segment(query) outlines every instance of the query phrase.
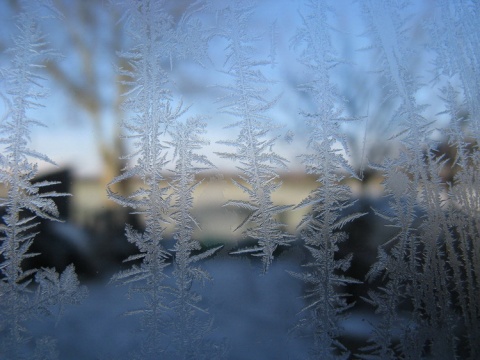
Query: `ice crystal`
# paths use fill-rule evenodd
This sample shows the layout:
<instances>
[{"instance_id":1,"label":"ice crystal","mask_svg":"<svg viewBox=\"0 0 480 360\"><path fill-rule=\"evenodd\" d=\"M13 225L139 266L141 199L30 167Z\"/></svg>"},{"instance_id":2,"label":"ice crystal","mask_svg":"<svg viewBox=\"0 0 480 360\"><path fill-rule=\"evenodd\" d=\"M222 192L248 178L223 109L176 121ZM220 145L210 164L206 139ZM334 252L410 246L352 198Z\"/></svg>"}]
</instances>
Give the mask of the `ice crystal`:
<instances>
[{"instance_id":1,"label":"ice crystal","mask_svg":"<svg viewBox=\"0 0 480 360\"><path fill-rule=\"evenodd\" d=\"M53 198L69 195L43 189L56 184L55 182L34 182L38 171L37 160L55 164L51 159L29 147L30 135L33 126L45 126L40 122L30 116L30 110L40 108L46 95L41 74L44 62L49 60L54 55L41 32L37 16L32 8L26 8L16 17L17 33L13 40L13 46L6 51L12 56L10 68L2 68L0 72L4 92L2 96L7 107L6 114L0 124L0 142L3 146L0 158L0 180L7 190L6 197L0 200L0 204L5 210L0 227L0 253L2 257L0 265L0 330L2 337L0 344L0 357L12 359L29 358L26 345L30 340L25 325L26 321L36 316L53 311L52 307L58 307L58 315L62 314L66 305L80 302L85 297L85 289L80 287L72 264L60 275L51 269L33 269L25 270L22 266L23 261L36 255L29 250L36 237L35 228L39 223L39 218L57 221L59 214ZM53 341L45 340L42 344L49 342L48 356L56 356L57 352L53 350ZM31 289L35 283L36 291Z\"/></svg>"},{"instance_id":2,"label":"ice crystal","mask_svg":"<svg viewBox=\"0 0 480 360\"><path fill-rule=\"evenodd\" d=\"M131 115L124 125L127 138L134 139L134 151L125 158L133 163L112 181L110 185L130 179L141 179L143 184L139 189L128 195L118 194L108 189L109 197L120 204L135 209L134 213L144 215L146 224L144 232L127 225L126 230L127 239L138 247L140 253L131 256L124 261L140 262L114 275L113 280L130 286L131 293L141 294L144 298L144 306L128 313L141 315L143 332L145 336L140 352L135 355L140 357L165 356L185 359L203 356L210 358L221 357L223 349L205 339L211 327L211 318L199 319L197 312L205 312L199 305L201 297L192 290L192 284L209 278L208 274L195 263L214 254L219 248L214 248L198 253L201 249L200 243L191 237L197 223L190 213L193 199L192 195L196 185L195 174L204 166L213 166L206 157L197 153L205 143L200 136L206 125L199 119L188 119L184 125L180 122L187 109L181 100L174 106L171 70L175 61L186 55L182 51L193 51L182 47L183 40L195 33L193 29L188 30L191 23L198 25L191 13L185 13L177 27L162 1L126 2L124 20L137 44L134 48L120 54L129 64L130 68L118 70L128 88L124 95L126 99L124 105ZM166 225L172 223L176 225L174 255L164 245ZM174 270L175 285L167 283L166 268L174 256ZM166 176L166 165L172 161L176 164L170 181ZM174 148L173 159L169 159L168 147Z\"/></svg>"},{"instance_id":3,"label":"ice crystal","mask_svg":"<svg viewBox=\"0 0 480 360\"><path fill-rule=\"evenodd\" d=\"M255 240L258 245L233 252L235 254L249 253L262 258L263 272L267 271L274 258L274 253L278 246L287 246L293 239L284 230L284 225L276 219L278 214L290 208L290 206L274 205L271 198L273 192L281 188L277 168L286 169L286 160L273 150L278 138L273 133L276 127L268 112L275 104L277 98L268 99L269 81L262 72L262 67L271 63L267 60L258 59L250 55L258 41L256 35L252 34L248 26L254 7L250 1L240 3L230 0L219 15L220 21L214 35L219 36L227 41L226 56L223 72L231 77L231 83L221 86L225 95L220 99L222 112L235 118L225 129L238 129L237 138L218 141L221 144L234 149L230 152L217 152L221 156L235 162L241 174L237 180L231 180L248 196L248 200L230 200L225 205L239 208L248 211L248 215L235 229L245 228L244 233L245 238Z\"/></svg>"}]
</instances>

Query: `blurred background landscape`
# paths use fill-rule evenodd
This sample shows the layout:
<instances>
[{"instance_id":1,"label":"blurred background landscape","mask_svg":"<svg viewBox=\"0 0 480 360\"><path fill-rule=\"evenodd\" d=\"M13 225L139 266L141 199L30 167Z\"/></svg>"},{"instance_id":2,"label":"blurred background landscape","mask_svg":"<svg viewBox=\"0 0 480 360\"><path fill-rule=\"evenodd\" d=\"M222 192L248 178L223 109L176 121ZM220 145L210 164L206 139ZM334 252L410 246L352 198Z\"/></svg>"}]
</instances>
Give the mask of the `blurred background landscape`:
<instances>
[{"instance_id":1,"label":"blurred background landscape","mask_svg":"<svg viewBox=\"0 0 480 360\"><path fill-rule=\"evenodd\" d=\"M45 63L44 80L51 93L43 108L33 115L47 124L47 128L36 128L32 134L31 147L53 159L59 166L39 163L39 181L48 180L59 181L55 191L73 194L56 200L62 222L43 222L31 251L41 253L25 267L54 267L60 271L73 261L81 280L91 285L91 296L81 310L71 313L58 328L47 330L41 325L32 324L32 334L49 332L57 337L67 358L88 358L95 352L100 359L114 358L131 347L138 340L131 331L132 321L120 317L121 313L135 306L125 302L124 292L114 287L100 288L115 272L126 267L122 260L138 251L125 237L125 223L142 230L144 223L143 217L107 198L106 187L128 164L122 158L133 145L122 136L122 123L129 114L122 109L124 87L116 69L129 67L117 53L131 46L131 40L120 22L121 14L112 2L95 0L52 0L62 15L41 21L47 41L60 55L60 59ZM292 247L278 249L279 262L267 276L258 278L259 262L243 256L235 258L227 254L244 243L240 231L233 231L246 216L245 212L224 205L228 199L246 199L245 194L230 181L238 176L236 166L217 155L223 148L217 141L230 137L229 129L223 129L231 120L218 111L218 100L222 95L218 85L224 80L219 70L224 60L222 40L213 40L204 59L182 59L174 68L173 94L190 107L188 114L206 116L207 126L205 137L211 143L201 150L216 167L200 174L201 184L195 189L192 213L200 225L193 235L207 248L220 244L225 246L214 259L204 264L214 279L208 290L200 290L215 308L217 327L214 337L222 338L222 332L236 334L230 345L237 359L249 358L305 358L307 345L301 337L290 341L289 328L304 305L301 295L303 284L286 275L285 270L299 271L307 256L298 239ZM347 274L361 280L377 258L376 247L387 239L389 230L371 209L384 209L389 207L383 197L382 175L368 165L381 163L385 157L398 152L398 143L391 138L397 128L392 117L399 99L384 100L387 86L380 78L371 75L375 68L375 52L360 51L370 44L357 2L342 0L335 3L337 16L330 19L334 46L345 62L332 71L332 77L346 105L345 115L358 119L343 127L352 152L345 156L359 178L345 181L357 202L354 209L370 214L346 226L351 239L339 253L355 253L352 267ZM285 0L258 1L251 27L265 40L263 49L268 56L272 42L275 46L275 66L267 69L272 94L281 96L269 114L279 125L276 151L289 161L288 169L280 171L281 189L272 195L276 205L297 205L318 185L315 176L307 174L298 156L307 152L308 132L299 111L313 108L313 101L297 87L308 79L309 73L297 60L299 50L291 47L291 40L301 21L298 11L303 1ZM411 47L420 50L411 56L408 71L432 79L431 52L421 50L428 36L422 29L422 23L431 20L433 1L421 1L413 5L412 20L414 36ZM21 6L21 1L9 0L0 2L0 66L9 62L8 48L15 31L14 18ZM432 83L414 95L420 103L430 103L422 115L434 122L438 130L448 125L448 118L438 114L443 109L438 94L441 83ZM374 314L360 311L347 325L347 336L353 343L365 341ZM310 208L293 208L279 215L288 232L298 237L297 226ZM437 154L453 160L455 151L439 131L433 133L433 140L439 143ZM174 21L178 21L190 2L186 0L165 1ZM131 180L112 185L113 190L121 194L130 194L140 187L140 181ZM252 354L247 348L251 342L262 338L262 331L270 333ZM92 329L81 318L109 317ZM367 292L363 285L353 285L357 300ZM207 25L214 26L215 17L208 13L200 16ZM447 166L442 175L445 182L452 179L454 170ZM173 244L172 229L167 228L165 242ZM168 165L164 170L166 182L172 174ZM272 306L278 316L268 317ZM126 327L112 335L111 328L121 329ZM6 190L0 186L0 197ZM247 325L242 329L242 316Z\"/></svg>"},{"instance_id":2,"label":"blurred background landscape","mask_svg":"<svg viewBox=\"0 0 480 360\"><path fill-rule=\"evenodd\" d=\"M62 189L74 196L59 200L61 217L89 237L94 237L93 245L121 236L128 211L107 198L106 186L127 164L121 159L132 145L121 136L122 122L127 115L122 108L124 87L115 68L129 66L116 54L130 45L128 35L119 23L120 15L115 7L105 0L63 1L53 1L62 16L53 19L46 16L42 23L48 43L60 54L59 59L45 64L45 83L51 90L44 108L36 111L35 116L47 124L47 128L36 128L33 133L31 147L53 159L59 167L39 162L41 176L62 180ZM363 178L363 182L355 181L350 184L356 196L378 196L381 192L380 179L367 168L368 163L379 163L387 155L396 152L395 143L387 140L395 128L385 120L393 110L395 102L380 102L382 85L367 72L374 67L374 56L357 50L367 45L369 40L361 35L364 31L359 8L347 1L341 1L336 5L338 17L330 19L333 26L343 30L331 32L337 51L348 61L332 74L346 102L348 115L361 119L344 127L352 150L348 157L350 163ZM281 96L269 115L280 125L276 151L289 160L289 170L282 173L283 188L273 196L277 203L296 205L316 186L315 178L306 174L298 156L306 151L308 135L299 112L312 106L309 99L296 88L308 78L308 72L296 59L296 51L290 43L301 20L298 12L302 6L300 1L261 1L256 5L252 26L265 40L265 51L271 48L271 24L277 22L274 39L277 66L265 70L272 81L272 94ZM222 42L213 41L203 64L190 59L182 60L174 69L175 87L174 92L190 109L188 114L205 116L207 120L207 138L211 144L202 150L217 168L201 176L206 179L195 193L195 213L200 214L203 231L197 234L200 238L235 239L238 235L229 230L236 227L241 214L224 214L237 211L220 207L228 199L239 199L244 195L228 180L237 173L235 165L218 156L216 152L225 150L215 142L224 139L229 132L223 128L230 119L219 113L217 99L221 94L216 86L222 82L222 74L217 71L223 61ZM14 17L21 7L20 1L10 0L1 3L0 61L9 62L7 50L15 31ZM307 209L297 209L284 213L288 229L292 234ZM167 1L166 5L174 20L178 21L190 1ZM419 4L414 23L419 25L429 13L429 1ZM418 58L412 58L412 70L423 72L429 54L418 54ZM124 182L114 185L114 190L127 195L137 184ZM419 94L425 102L437 98L433 92ZM214 26L213 14L205 14L203 20L207 25ZM417 45L421 43L423 35L419 29ZM164 176L170 176L168 167ZM106 236L113 231L116 236ZM229 218L221 220L222 214Z\"/></svg>"}]
</instances>

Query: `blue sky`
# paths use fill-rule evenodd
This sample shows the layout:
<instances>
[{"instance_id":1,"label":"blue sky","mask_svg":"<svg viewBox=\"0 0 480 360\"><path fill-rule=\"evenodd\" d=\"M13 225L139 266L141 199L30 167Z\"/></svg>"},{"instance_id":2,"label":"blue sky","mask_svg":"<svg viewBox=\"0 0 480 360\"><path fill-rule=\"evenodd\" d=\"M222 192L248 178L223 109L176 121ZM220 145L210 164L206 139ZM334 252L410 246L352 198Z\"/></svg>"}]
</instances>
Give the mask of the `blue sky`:
<instances>
[{"instance_id":1,"label":"blue sky","mask_svg":"<svg viewBox=\"0 0 480 360\"><path fill-rule=\"evenodd\" d=\"M268 53L270 43L268 38L270 25L276 19L276 42L277 64L275 68L265 67L265 74L277 83L271 86L271 97L282 94L281 98L270 114L283 128L279 130L278 135L283 136L289 131L295 134L293 142L288 143L280 138L277 151L289 159L293 168L301 168L296 156L305 151L306 132L303 119L299 114L300 109L308 109L308 99L296 89L297 84L307 78L309 73L296 60L298 54L290 46L291 39L301 21L299 13L302 9L302 1L286 0L265 0L259 1L251 29L265 37L265 42L260 45L259 50ZM75 99L71 98L56 83L51 83L51 96L45 103L45 108L36 112L35 116L45 122L48 128L37 128L32 134L32 147L49 156L62 166L72 166L79 175L94 175L98 173L101 162L95 146L95 139L91 123L87 114L76 105ZM222 81L222 76L213 68L221 63L222 53L221 41L213 40L210 50L214 66L203 68L193 64L184 63L178 66L177 79L179 86L192 90L175 95L182 96L185 104L192 104L189 115L202 115L208 117L208 132L206 136L212 144L204 150L218 167L229 167L228 163L217 157L214 152L219 150L216 140L224 138L226 134L223 126L228 124L229 120L219 115L215 101L215 85ZM331 18L332 32L334 43L340 56L347 57L349 64L332 71L332 77L337 83L341 91L347 91L351 82L361 82L366 70L371 70L371 54L354 50L368 44L368 38L359 36L364 31L357 4L345 0L334 2L339 15ZM90 39L97 53L96 62L93 66L105 85L100 92L105 99L105 106L101 113L106 128L116 121L111 106L114 76L111 54L101 50L101 42ZM73 44L65 43L61 21L53 20L46 23L45 30L53 45L58 45L64 53L64 59L61 66L75 74L80 58L71 55L68 51ZM13 31L11 14L2 3L0 7L0 19L1 23L0 40L6 44ZM98 21L105 21L105 38L108 42L111 24L108 19L108 11L99 10ZM346 130L361 136L364 129L364 122L359 122L356 126ZM356 110L361 116L370 108L372 112L373 105L363 103ZM361 93L371 91L371 83L365 83L354 90ZM107 132L108 141L114 141L115 135ZM5 55L0 60L5 64ZM127 39L124 46L128 46Z\"/></svg>"}]
</instances>

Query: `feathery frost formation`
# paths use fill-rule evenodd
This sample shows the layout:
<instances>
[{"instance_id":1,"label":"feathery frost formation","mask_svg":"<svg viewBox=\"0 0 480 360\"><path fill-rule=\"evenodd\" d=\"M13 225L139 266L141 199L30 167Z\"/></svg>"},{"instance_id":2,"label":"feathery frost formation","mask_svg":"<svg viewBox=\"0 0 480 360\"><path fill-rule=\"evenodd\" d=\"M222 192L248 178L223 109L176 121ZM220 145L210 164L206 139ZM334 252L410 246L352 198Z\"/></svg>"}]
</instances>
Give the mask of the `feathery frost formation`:
<instances>
[{"instance_id":1,"label":"feathery frost formation","mask_svg":"<svg viewBox=\"0 0 480 360\"><path fill-rule=\"evenodd\" d=\"M11 67L0 69L1 96L6 106L6 112L0 123L0 142L2 149L0 156L0 181L6 188L6 197L0 199L0 204L5 211L0 226L0 279L0 357L7 359L46 358L56 358L58 353L55 347L55 340L47 337L37 340L35 354L29 353L28 347L31 340L25 327L26 321L40 315L54 315L61 316L66 305L80 302L86 296L86 290L80 286L72 264L60 275L53 269L37 269L23 270L22 265L23 260L36 256L28 250L36 237L35 227L39 224L38 218L56 221L59 215L53 197L69 195L52 191L41 191L57 183L53 182L34 182L35 177L38 173L36 160L55 164L51 159L29 147L31 129L35 126L46 126L29 115L32 110L42 107L42 102L47 94L42 85L44 80L40 74L44 63L56 55L48 46L38 23L38 15L30 5L29 9L22 10L16 18L16 33L13 39L13 45L5 52L11 56Z\"/></svg>"},{"instance_id":2,"label":"feathery frost formation","mask_svg":"<svg viewBox=\"0 0 480 360\"><path fill-rule=\"evenodd\" d=\"M175 167L173 179L171 185L174 194L173 211L171 216L176 226L174 251L175 255L173 275L175 279L175 286L172 290L174 298L171 305L173 312L167 324L168 328L172 329L172 342L181 358L186 359L198 358L213 359L223 357L226 349L223 344L216 344L205 339L205 335L212 331L213 318L207 317L203 319L198 315L208 314L206 310L200 307L201 296L192 290L193 282L204 282L211 279L208 273L195 263L207 258L216 253L222 246L216 247L203 251L200 243L192 237L194 229L199 226L190 213L193 201L193 192L200 182L195 179L195 175L201 170L213 167L212 163L204 156L196 152L209 142L199 136L204 133L206 124L198 118L190 118L183 124L177 124L171 134L172 139L170 143L174 150Z\"/></svg>"},{"instance_id":3,"label":"feathery frost formation","mask_svg":"<svg viewBox=\"0 0 480 360\"><path fill-rule=\"evenodd\" d=\"M311 256L311 260L306 264L304 273L292 273L292 275L302 280L310 287L305 297L308 305L303 310L306 314L300 325L311 329L313 340L312 358L348 358L349 353L339 339L341 330L339 322L351 306L346 300L349 295L339 292L338 288L359 281L342 275L350 266L352 255L342 259L336 258L339 243L348 240L347 234L341 231L344 225L364 215L358 212L345 215L353 204L348 186L340 185L346 175L356 177L340 150L348 151L346 140L341 131L341 123L349 119L342 118L343 110L338 92L330 78L329 70L340 62L331 43L327 19L330 11L326 1L308 1L306 10L302 14L302 24L293 40L295 47L301 48L300 61L308 69L310 81L301 85L300 90L305 92L311 99L313 110L309 112L303 112L310 134L308 146L310 153L301 156L309 174L315 175L319 184L317 188L296 207L311 207L309 212L299 225L302 229L301 236Z\"/></svg>"},{"instance_id":4,"label":"feathery frost formation","mask_svg":"<svg viewBox=\"0 0 480 360\"><path fill-rule=\"evenodd\" d=\"M134 164L113 180L110 185L129 179L141 179L143 186L126 196L108 190L109 197L120 204L135 209L135 213L145 217L145 229L142 233L128 224L126 228L127 239L138 247L140 253L124 260L137 262L130 269L117 273L112 280L130 285L130 291L144 296L144 307L129 313L142 315L142 326L145 336L140 352L135 355L141 358L156 356L187 359L204 357L209 359L222 356L224 348L205 339L211 328L212 320L200 305L201 298L192 288L192 283L209 279L209 275L195 263L214 254L219 248L202 251L200 244L192 238L193 229L198 225L190 213L192 205L192 194L197 184L194 174L212 165L205 156L198 155L197 151L207 142L200 137L206 125L199 119L188 119L184 125L179 120L187 111L180 100L176 106L172 94L173 83L171 72L175 61L184 58L194 58L195 46L188 47L184 40L200 33L199 24L191 15L191 11L198 11L201 4L195 3L176 24L170 16L163 1L125 1L120 4L125 7L123 20L128 28L135 47L120 54L129 63L129 68L119 69L119 73L128 89L125 94L124 107L129 118L125 123L126 137L134 140L134 151L125 158ZM173 222L176 228L174 255L164 245L166 225ZM175 285L168 283L165 270L174 256L174 272ZM164 176L167 163L176 162L171 182ZM169 160L167 150L171 146L174 150L174 158Z\"/></svg>"},{"instance_id":5,"label":"feathery frost formation","mask_svg":"<svg viewBox=\"0 0 480 360\"><path fill-rule=\"evenodd\" d=\"M244 237L255 241L259 245L233 252L233 254L249 253L262 258L263 272L267 271L274 258L274 252L278 246L287 246L294 239L284 231L284 226L276 216L292 207L286 206L274 205L271 198L273 192L281 188L278 169L287 169L286 160L272 150L278 138L271 133L277 128L267 112L275 105L277 98L272 100L267 98L270 82L263 74L262 67L272 64L275 52L271 52L270 60L257 59L252 53L256 51L256 45L260 39L249 28L249 21L254 10L253 1L228 1L226 6L217 16L219 23L213 36L219 36L227 41L226 58L222 72L231 77L231 83L219 87L225 92L219 101L222 105L221 110L224 114L232 116L234 120L224 129L239 129L236 139L219 141L218 143L233 148L232 152L217 152L221 156L236 162L240 173L239 180L231 180L248 196L248 200L230 200L224 206L232 206L248 211L248 215L235 230L245 227Z\"/></svg>"},{"instance_id":6,"label":"feathery frost formation","mask_svg":"<svg viewBox=\"0 0 480 360\"><path fill-rule=\"evenodd\" d=\"M413 30L408 21L409 3L403 1L363 2L363 10L376 48L381 56L379 74L387 80L390 89L387 97L397 97L400 102L392 118L399 124L399 131L395 137L400 142L400 154L375 168L384 173L384 184L391 211L377 214L389 222L398 231L379 248L378 263L371 268L369 276L373 278L383 275L386 283L382 288L370 292L368 300L383 317L373 333L362 359L380 359L400 357L415 359L429 353L436 358L452 359L460 353L473 359L478 357L479 322L478 303L478 272L474 263L478 257L478 228L474 219L478 219L478 207L473 211L470 201L463 202L460 198L469 199L469 195L456 195L468 188L467 193L474 191L478 166L474 159L478 157L478 148L467 154L466 134L460 131L458 95L451 86L444 87L441 95L447 110L440 113L451 115L450 129L444 132L449 141L458 150L454 165L461 167L449 187L440 176L449 160L437 155L438 147L434 140L432 123L422 115L427 105L418 104L415 95L423 85L409 67L410 56L417 50L409 44ZM465 4L440 2L436 4L435 22L427 26L436 56L437 82L442 73L447 77L456 74L461 78L472 129L478 128L478 113L472 100L478 88L478 82L468 69L478 66L478 41L478 32L471 27L468 36L465 31L470 25L476 9ZM459 50L458 39L451 39L451 29L462 33L463 42ZM410 306L412 310L406 320L400 309ZM466 354L461 344L468 344ZM465 332L459 332L460 327L465 327ZM445 202L445 193L451 201ZM460 207L450 207L457 202ZM467 214L458 216L459 211ZM453 9L455 14L449 13Z\"/></svg>"},{"instance_id":7,"label":"feathery frost formation","mask_svg":"<svg viewBox=\"0 0 480 360\"><path fill-rule=\"evenodd\" d=\"M278 57L279 36L287 34L289 25L273 19L264 2L249 0L109 0L128 39L129 48L117 54L123 67L116 69L123 92L123 134L131 152L123 156L127 166L108 184L108 198L131 210L145 227L125 226L125 236L139 251L125 260L127 268L115 274L112 281L125 287L140 306L126 314L138 316L141 339L138 348L124 354L127 359L210 359L227 357L227 346L214 339L240 334L247 350L256 353L258 344L270 346L280 330L274 329L262 338L254 330L244 339L243 326L237 326L234 334L223 334L223 328L214 329L214 318L201 295L210 293L200 288L212 278L201 264L219 252L220 246L207 248L193 236L201 229L193 214L194 193L202 186L201 171L216 168L205 154L207 118L189 115L192 110L183 104L175 79L208 74L217 65L208 55L220 56L224 61L215 76L218 112L211 117L227 119L219 156L233 163L238 171L232 183L244 194L223 204L247 215L235 228L252 247L235 249L232 253L259 257L264 276L251 278L253 290L268 292L279 274L273 270L274 262L293 270L282 274L303 286L302 308L294 333L308 338L309 350L305 342L293 340L287 356L327 359L440 359L480 359L480 72L480 2L473 0L451 1L368 0L354 1L348 9L332 0L303 0L297 20L281 16L297 28L292 42L296 60ZM70 265L61 274L52 269L24 269L41 221L59 219L54 197L67 196L50 190L55 182L36 182L38 162L54 163L51 159L31 148L30 139L35 126L44 126L32 116L46 102L45 67L57 57L43 34L39 23L52 18L43 12L60 16L50 0L34 1L17 0L18 13L10 47L1 55L7 64L0 68L0 96L4 114L0 121L0 178L2 190L0 232L0 359L61 359L55 339L45 336L34 340L28 330L40 316L48 315L60 320L68 305L78 303L87 295ZM280 142L279 127L273 118L280 101L294 99L304 104L296 121L305 123L307 147L299 157L308 174L317 179L313 191L296 205L277 205L272 198L284 190L279 174L289 169L277 146L288 143L294 135L290 130ZM348 114L366 107L374 109L372 119L381 119L391 137L381 144L386 152L363 160L372 122L366 121L359 179L348 143L362 140L346 137L359 117ZM347 183L369 188L380 177L383 194L370 213L379 221L365 226ZM356 27L357 16L362 18L369 44L353 54L357 64L336 54L344 44L345 54L362 41L345 32L335 33L332 20L341 6L343 18ZM274 300L290 309L263 317L261 325L244 318L241 325L254 326L258 332L286 321L293 306L273 291ZM298 226L299 247L280 219L288 212L302 209L305 215ZM362 254L342 255L360 232L366 250L377 245L376 260ZM298 95L288 99L271 95L277 70L285 71L285 92ZM354 330L358 316L364 320L364 343L359 345ZM201 97L207 107L215 108L212 92L205 88ZM295 88L291 83L302 66L307 79ZM367 279L347 277L347 273L364 268ZM234 273L228 292L241 282ZM258 314L261 301L246 309ZM342 97L349 96L357 103L350 107ZM212 30L203 26L207 21L217 21ZM280 262L275 256L284 249L287 254ZM221 314L230 307L219 306L213 313ZM272 0L269 5L290 7ZM361 104L366 97L377 103ZM107 14L96 8L90 14Z\"/></svg>"},{"instance_id":8,"label":"feathery frost formation","mask_svg":"<svg viewBox=\"0 0 480 360\"><path fill-rule=\"evenodd\" d=\"M433 42L432 47L436 54L435 64L437 71L447 79L448 83L441 90L440 99L444 102L445 110L439 114L449 116L450 124L444 133L452 147L456 148L456 154L452 166L457 169L449 188L448 196L451 203L448 212L447 225L452 235L456 236L447 249L447 260L453 271L453 279L456 301L460 305L463 324L457 324L458 327L465 326L465 339L460 338L459 347L466 343L469 350L468 356L473 359L480 356L480 291L480 207L479 196L480 162L480 108L478 99L480 99L480 83L476 70L480 65L480 33L477 20L480 15L480 4L476 2L455 2L439 1L436 8L436 21L428 26ZM459 78L463 96L449 82ZM462 115L462 109L467 109L468 115ZM443 31L448 28L455 31Z\"/></svg>"}]
</instances>

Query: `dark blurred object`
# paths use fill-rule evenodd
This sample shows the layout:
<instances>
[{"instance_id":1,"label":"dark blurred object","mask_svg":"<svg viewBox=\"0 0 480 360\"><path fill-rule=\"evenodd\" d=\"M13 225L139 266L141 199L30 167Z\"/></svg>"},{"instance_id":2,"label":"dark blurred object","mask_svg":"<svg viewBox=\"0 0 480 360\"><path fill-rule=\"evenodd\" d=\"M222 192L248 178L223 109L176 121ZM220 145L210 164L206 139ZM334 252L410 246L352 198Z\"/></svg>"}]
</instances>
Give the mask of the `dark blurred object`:
<instances>
[{"instance_id":1,"label":"dark blurred object","mask_svg":"<svg viewBox=\"0 0 480 360\"><path fill-rule=\"evenodd\" d=\"M49 268L54 267L57 272L62 272L68 265L73 263L79 275L92 275L92 260L93 258L88 234L84 230L70 222L70 196L62 196L53 198L59 212L59 221L53 221L40 218L36 218L39 224L33 229L37 234L30 248L30 253L39 254L26 260L22 264L25 269L40 268L44 267ZM58 171L35 178L35 182L41 182L46 181L56 183L53 185L46 187L44 191L54 191L58 193L70 193L72 181L71 171L68 169Z\"/></svg>"},{"instance_id":2,"label":"dark blurred object","mask_svg":"<svg viewBox=\"0 0 480 360\"><path fill-rule=\"evenodd\" d=\"M136 228L140 227L136 216L128 214L127 208L98 208L91 216L95 221L90 224L74 223L73 218L73 212L71 206L72 196L53 197L59 211L59 222L37 218L39 224L33 229L37 234L29 252L39 254L23 262L24 269L40 268L45 267L49 268L54 267L58 272L62 272L68 265L73 263L79 276L85 278L107 276L118 269L122 260L138 250L124 238L125 221ZM73 178L70 170L66 169L55 172L36 178L36 182L45 181L56 182L56 184L45 188L45 191L54 191L58 193L71 193L73 182L79 180Z\"/></svg>"}]
</instances>

